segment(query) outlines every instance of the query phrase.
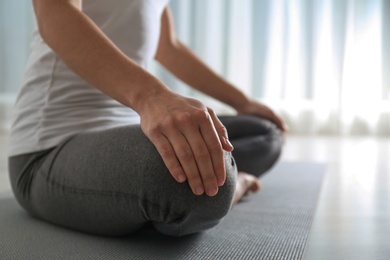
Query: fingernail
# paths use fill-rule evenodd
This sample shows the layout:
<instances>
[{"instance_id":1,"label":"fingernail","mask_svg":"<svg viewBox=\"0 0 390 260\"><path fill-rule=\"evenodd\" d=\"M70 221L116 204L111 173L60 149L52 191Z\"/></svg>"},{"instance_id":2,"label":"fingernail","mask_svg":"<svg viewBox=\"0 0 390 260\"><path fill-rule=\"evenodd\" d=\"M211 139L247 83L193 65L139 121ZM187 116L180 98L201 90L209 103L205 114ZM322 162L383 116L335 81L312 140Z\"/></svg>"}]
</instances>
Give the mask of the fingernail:
<instances>
[{"instance_id":1,"label":"fingernail","mask_svg":"<svg viewBox=\"0 0 390 260\"><path fill-rule=\"evenodd\" d=\"M204 192L204 190L202 186L198 186L195 190L195 194L198 195L202 195Z\"/></svg>"},{"instance_id":2,"label":"fingernail","mask_svg":"<svg viewBox=\"0 0 390 260\"><path fill-rule=\"evenodd\" d=\"M208 187L207 188L207 192L206 192L208 196L214 196L216 195L218 191L218 187L212 186Z\"/></svg>"},{"instance_id":3,"label":"fingernail","mask_svg":"<svg viewBox=\"0 0 390 260\"><path fill-rule=\"evenodd\" d=\"M218 186L222 186L224 183L224 178L222 177L217 177L217 180Z\"/></svg>"},{"instance_id":4,"label":"fingernail","mask_svg":"<svg viewBox=\"0 0 390 260\"><path fill-rule=\"evenodd\" d=\"M186 179L187 178L183 175L181 174L177 176L178 181L181 183L185 181Z\"/></svg>"},{"instance_id":5,"label":"fingernail","mask_svg":"<svg viewBox=\"0 0 390 260\"><path fill-rule=\"evenodd\" d=\"M225 139L226 144L227 144L232 147L233 147L233 146L229 140L230 139L226 138Z\"/></svg>"}]
</instances>

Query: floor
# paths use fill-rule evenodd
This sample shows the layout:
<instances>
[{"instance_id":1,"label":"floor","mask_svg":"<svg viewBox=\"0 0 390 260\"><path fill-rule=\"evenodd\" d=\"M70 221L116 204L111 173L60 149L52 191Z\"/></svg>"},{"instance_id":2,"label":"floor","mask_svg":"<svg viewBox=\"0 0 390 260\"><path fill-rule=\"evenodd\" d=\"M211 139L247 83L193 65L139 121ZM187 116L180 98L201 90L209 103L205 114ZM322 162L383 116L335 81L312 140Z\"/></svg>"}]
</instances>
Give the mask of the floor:
<instances>
[{"instance_id":1,"label":"floor","mask_svg":"<svg viewBox=\"0 0 390 260\"><path fill-rule=\"evenodd\" d=\"M360 259L365 260L390 259L390 145L390 138L326 137L311 137L289 136L281 160L292 161L310 161L327 163L328 167L320 193L320 197L307 245L304 259L309 260L342 259ZM10 189L7 176L6 151L7 138L6 134L0 134L0 192Z\"/></svg>"},{"instance_id":2,"label":"floor","mask_svg":"<svg viewBox=\"0 0 390 260\"><path fill-rule=\"evenodd\" d=\"M300 137L290 137L286 145L282 159L292 161L300 160L322 162L327 162L328 168L321 191L314 220L308 241L304 259L309 260L342 259L365 260L390 259L390 138L378 138Z\"/></svg>"}]
</instances>

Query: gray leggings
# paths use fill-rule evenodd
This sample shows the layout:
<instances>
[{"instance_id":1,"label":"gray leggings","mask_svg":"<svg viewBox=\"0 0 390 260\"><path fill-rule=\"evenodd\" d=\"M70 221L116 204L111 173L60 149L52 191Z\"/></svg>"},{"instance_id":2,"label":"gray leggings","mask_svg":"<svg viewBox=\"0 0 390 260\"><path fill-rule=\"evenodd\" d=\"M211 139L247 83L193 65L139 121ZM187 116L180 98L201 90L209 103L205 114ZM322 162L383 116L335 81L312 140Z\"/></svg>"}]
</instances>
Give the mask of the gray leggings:
<instances>
[{"instance_id":1,"label":"gray leggings","mask_svg":"<svg viewBox=\"0 0 390 260\"><path fill-rule=\"evenodd\" d=\"M230 139L235 148L233 152L234 160L230 153L225 153L225 161L227 176L226 183L220 189L217 195L213 197L194 195L187 183L179 184L171 176L154 146L142 132L139 125L126 126L97 132L81 133L51 149L8 158L11 184L16 198L23 208L36 217L61 226L88 233L112 236L126 235L137 230L147 223L151 223L159 232L174 236L180 236L208 229L218 224L230 209L236 185L237 169L260 176L274 164L281 152L282 138L280 131L270 121L248 116L220 117L228 131Z\"/></svg>"}]
</instances>

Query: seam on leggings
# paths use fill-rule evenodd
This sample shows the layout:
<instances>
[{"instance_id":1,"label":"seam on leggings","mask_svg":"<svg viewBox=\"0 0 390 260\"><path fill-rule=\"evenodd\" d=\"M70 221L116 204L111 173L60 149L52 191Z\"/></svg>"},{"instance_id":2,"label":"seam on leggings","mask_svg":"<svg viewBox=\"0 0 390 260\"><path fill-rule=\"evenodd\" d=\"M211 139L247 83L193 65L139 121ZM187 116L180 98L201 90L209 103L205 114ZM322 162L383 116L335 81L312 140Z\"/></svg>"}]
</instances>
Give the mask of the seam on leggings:
<instances>
[{"instance_id":1,"label":"seam on leggings","mask_svg":"<svg viewBox=\"0 0 390 260\"><path fill-rule=\"evenodd\" d=\"M66 190L76 194L95 195L99 196L103 196L124 197L129 197L135 199L139 202L145 201L151 206L158 209L158 211L163 212L161 213L166 213L169 211L161 209L161 206L156 203L150 201L146 199L142 199L140 198L136 195L129 193L120 191L98 190L88 190L84 189L84 190L72 188L66 186L60 183L53 181L52 181L47 178L45 178L46 182L53 186L57 186L64 190ZM182 216L182 215L186 215L188 214L176 213L171 213L169 214L173 214L175 219ZM149 221L151 219L145 218Z\"/></svg>"},{"instance_id":2,"label":"seam on leggings","mask_svg":"<svg viewBox=\"0 0 390 260\"><path fill-rule=\"evenodd\" d=\"M35 177L35 172L36 174L38 168L41 166L42 162L45 157L52 149L46 149L48 150L41 151L37 153L33 156L33 159L29 158L27 162L20 171L20 175L16 181L16 185L17 189L21 195L21 196L25 198L30 196L30 191L31 183Z\"/></svg>"}]
</instances>

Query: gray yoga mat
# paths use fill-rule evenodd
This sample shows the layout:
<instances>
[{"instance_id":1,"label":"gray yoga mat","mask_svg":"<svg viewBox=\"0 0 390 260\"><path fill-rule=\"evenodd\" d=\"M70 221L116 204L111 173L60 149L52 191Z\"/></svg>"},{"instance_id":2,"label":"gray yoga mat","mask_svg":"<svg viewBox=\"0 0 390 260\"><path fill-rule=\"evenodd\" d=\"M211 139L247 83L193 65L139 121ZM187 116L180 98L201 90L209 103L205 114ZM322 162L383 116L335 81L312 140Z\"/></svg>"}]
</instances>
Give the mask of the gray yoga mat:
<instances>
[{"instance_id":1,"label":"gray yoga mat","mask_svg":"<svg viewBox=\"0 0 390 260\"><path fill-rule=\"evenodd\" d=\"M97 260L105 259L207 259L302 259L306 242L312 221L326 165L311 163L282 162L273 168L262 180L263 187L261 192L246 198L231 211L221 224L214 228L205 232L180 238L167 237L156 232L149 226L136 233L123 238L111 238L95 236L76 232L52 225L31 217L20 208L10 193L0 195L0 259L35 260L54 259L58 260L67 259Z\"/></svg>"}]
</instances>

